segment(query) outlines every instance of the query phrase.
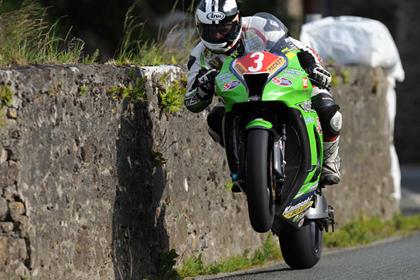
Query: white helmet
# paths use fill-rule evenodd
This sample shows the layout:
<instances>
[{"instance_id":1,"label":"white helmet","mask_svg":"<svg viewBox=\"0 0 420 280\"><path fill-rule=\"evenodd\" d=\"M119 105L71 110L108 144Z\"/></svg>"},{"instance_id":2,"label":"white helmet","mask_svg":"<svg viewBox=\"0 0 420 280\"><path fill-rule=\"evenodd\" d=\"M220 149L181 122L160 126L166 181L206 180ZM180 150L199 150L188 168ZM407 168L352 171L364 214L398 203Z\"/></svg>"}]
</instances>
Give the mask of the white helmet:
<instances>
[{"instance_id":1,"label":"white helmet","mask_svg":"<svg viewBox=\"0 0 420 280\"><path fill-rule=\"evenodd\" d=\"M199 35L204 45L213 52L218 53L225 53L231 50L239 41L241 34L241 19L239 13L239 8L236 0L201 0L197 7L196 14L196 23Z\"/></svg>"}]
</instances>

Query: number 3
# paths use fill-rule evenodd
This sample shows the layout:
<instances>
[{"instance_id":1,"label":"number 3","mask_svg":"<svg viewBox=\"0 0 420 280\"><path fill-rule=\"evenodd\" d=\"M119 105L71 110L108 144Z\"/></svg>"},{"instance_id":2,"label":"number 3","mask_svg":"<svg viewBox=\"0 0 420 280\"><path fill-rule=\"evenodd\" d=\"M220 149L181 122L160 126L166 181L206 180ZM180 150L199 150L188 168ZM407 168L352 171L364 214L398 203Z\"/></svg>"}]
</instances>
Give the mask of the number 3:
<instances>
[{"instance_id":1,"label":"number 3","mask_svg":"<svg viewBox=\"0 0 420 280\"><path fill-rule=\"evenodd\" d=\"M263 66L264 54L264 53L259 52L255 52L249 57L252 58L257 57L254 62L256 63L256 67L248 67L248 70L251 72L257 72L261 70Z\"/></svg>"}]
</instances>

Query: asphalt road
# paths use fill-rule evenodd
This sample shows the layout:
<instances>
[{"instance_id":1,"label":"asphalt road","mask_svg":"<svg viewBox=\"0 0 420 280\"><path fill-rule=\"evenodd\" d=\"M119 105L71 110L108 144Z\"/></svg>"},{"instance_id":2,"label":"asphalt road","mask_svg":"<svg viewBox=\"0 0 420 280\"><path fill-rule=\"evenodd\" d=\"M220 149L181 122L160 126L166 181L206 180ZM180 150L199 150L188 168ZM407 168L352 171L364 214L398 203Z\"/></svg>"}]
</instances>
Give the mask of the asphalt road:
<instances>
[{"instance_id":1,"label":"asphalt road","mask_svg":"<svg viewBox=\"0 0 420 280\"><path fill-rule=\"evenodd\" d=\"M420 233L409 238L391 241L362 248L342 251L326 254L322 257L320 262L314 268L303 270L291 270L284 262L277 265L259 270L221 277L205 278L196 278L200 279L249 280L289 280L348 280L420 280Z\"/></svg>"},{"instance_id":2,"label":"asphalt road","mask_svg":"<svg viewBox=\"0 0 420 280\"><path fill-rule=\"evenodd\" d=\"M235 280L270 280L274 279L285 280L289 279L298 280L326 280L330 279L339 280L389 280L420 280L420 233L413 237L381 243L363 248L326 253L318 264L311 269L303 270L292 270L284 263L262 269L253 270L241 273L228 274L221 276L200 277L195 279L206 280L214 279ZM401 171L402 173L402 189L401 210L403 214L407 215L420 213L420 166L403 166Z\"/></svg>"}]
</instances>

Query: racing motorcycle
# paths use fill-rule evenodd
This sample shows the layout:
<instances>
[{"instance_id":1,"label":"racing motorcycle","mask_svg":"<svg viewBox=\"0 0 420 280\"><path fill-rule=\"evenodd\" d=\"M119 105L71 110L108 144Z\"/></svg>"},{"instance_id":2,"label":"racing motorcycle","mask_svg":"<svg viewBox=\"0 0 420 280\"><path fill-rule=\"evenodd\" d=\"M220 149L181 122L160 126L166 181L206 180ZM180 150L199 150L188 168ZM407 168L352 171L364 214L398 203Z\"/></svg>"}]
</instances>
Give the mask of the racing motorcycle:
<instances>
[{"instance_id":1,"label":"racing motorcycle","mask_svg":"<svg viewBox=\"0 0 420 280\"><path fill-rule=\"evenodd\" d=\"M291 47L283 37L276 42L268 41L255 44L257 38L251 38L254 48L246 51L242 57L227 57L215 79L216 95L223 100L226 112L223 123L223 139L228 163L236 188L245 193L247 197L250 222L254 230L261 233L272 230L278 237L283 257L289 266L296 269L312 267L320 260L322 249L323 230L328 231L329 226L334 224L332 207L328 205L319 182L323 158L323 134L318 116L311 106L311 96L313 87L310 79L300 64L297 56L299 49ZM278 19L268 13L259 13L254 15L267 21L265 32L284 32L285 27Z\"/></svg>"}]
</instances>

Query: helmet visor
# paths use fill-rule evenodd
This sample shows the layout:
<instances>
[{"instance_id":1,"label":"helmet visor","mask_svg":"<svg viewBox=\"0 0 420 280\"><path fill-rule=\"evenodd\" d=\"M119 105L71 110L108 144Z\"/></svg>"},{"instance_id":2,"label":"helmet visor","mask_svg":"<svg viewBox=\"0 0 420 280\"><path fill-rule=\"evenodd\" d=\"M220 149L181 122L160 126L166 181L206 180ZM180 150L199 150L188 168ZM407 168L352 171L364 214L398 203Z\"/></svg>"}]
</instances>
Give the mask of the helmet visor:
<instances>
[{"instance_id":1,"label":"helmet visor","mask_svg":"<svg viewBox=\"0 0 420 280\"><path fill-rule=\"evenodd\" d=\"M217 24L205 24L199 23L198 28L199 34L202 39L210 43L215 44L226 43L235 39L240 31L240 24L239 20L235 20L235 21Z\"/></svg>"}]
</instances>

